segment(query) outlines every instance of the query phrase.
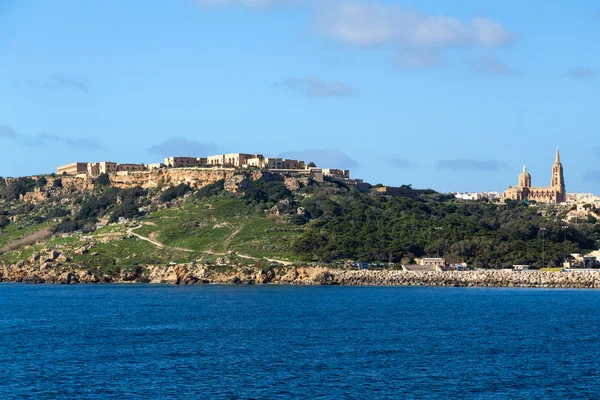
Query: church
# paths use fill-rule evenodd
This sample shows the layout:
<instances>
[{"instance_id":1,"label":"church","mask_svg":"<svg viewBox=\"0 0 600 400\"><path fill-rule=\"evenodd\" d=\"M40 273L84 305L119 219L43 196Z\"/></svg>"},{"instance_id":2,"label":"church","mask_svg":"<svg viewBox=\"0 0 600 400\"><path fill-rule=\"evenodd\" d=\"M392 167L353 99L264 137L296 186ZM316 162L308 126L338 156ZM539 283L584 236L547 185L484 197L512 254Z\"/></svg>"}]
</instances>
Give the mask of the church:
<instances>
[{"instance_id":1,"label":"church","mask_svg":"<svg viewBox=\"0 0 600 400\"><path fill-rule=\"evenodd\" d=\"M561 203L566 201L566 192L563 171L563 167L560 160L560 155L557 147L555 161L552 168L552 174L550 186L546 187L531 187L531 176L524 165L522 173L519 175L518 186L510 187L501 195L503 200L507 199L523 201L524 200L531 201L533 200L539 203Z\"/></svg>"}]
</instances>

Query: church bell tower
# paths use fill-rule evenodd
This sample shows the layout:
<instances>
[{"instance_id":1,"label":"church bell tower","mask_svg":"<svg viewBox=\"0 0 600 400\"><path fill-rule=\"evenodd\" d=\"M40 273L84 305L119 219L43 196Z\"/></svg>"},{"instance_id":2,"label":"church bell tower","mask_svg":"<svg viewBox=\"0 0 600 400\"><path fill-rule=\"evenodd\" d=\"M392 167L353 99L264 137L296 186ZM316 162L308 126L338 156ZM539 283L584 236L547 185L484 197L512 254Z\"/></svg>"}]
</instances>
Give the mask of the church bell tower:
<instances>
[{"instance_id":1,"label":"church bell tower","mask_svg":"<svg viewBox=\"0 0 600 400\"><path fill-rule=\"evenodd\" d=\"M563 167L560 160L560 155L557 147L555 161L552 168L552 172L551 187L558 192L556 202L566 202L566 194L564 177L563 172Z\"/></svg>"}]
</instances>

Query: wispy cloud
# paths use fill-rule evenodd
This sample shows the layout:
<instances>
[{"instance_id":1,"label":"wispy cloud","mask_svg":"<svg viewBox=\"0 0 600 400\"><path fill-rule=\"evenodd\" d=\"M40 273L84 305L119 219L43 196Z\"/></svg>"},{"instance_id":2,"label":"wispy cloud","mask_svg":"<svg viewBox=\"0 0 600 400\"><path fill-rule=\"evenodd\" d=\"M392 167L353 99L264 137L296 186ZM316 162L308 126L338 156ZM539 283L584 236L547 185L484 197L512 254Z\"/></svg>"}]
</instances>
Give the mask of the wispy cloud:
<instances>
[{"instance_id":1,"label":"wispy cloud","mask_svg":"<svg viewBox=\"0 0 600 400\"><path fill-rule=\"evenodd\" d=\"M0 125L0 138L4 138L15 139L17 138L17 134L10 126L6 125Z\"/></svg>"},{"instance_id":2,"label":"wispy cloud","mask_svg":"<svg viewBox=\"0 0 600 400\"><path fill-rule=\"evenodd\" d=\"M405 9L399 6L378 1L355 1L330 2L318 9L316 26L319 33L345 43L362 46L375 46L390 45L406 49L441 49L463 47L496 47L508 44L514 40L514 36L498 23L483 17L477 17L466 23L456 18L434 15L429 15Z\"/></svg>"},{"instance_id":3,"label":"wispy cloud","mask_svg":"<svg viewBox=\"0 0 600 400\"><path fill-rule=\"evenodd\" d=\"M358 95L358 90L351 86L337 82L327 82L318 78L312 77L307 78L288 78L274 84L273 87L280 89L282 88L298 92L309 97L348 97Z\"/></svg>"},{"instance_id":4,"label":"wispy cloud","mask_svg":"<svg viewBox=\"0 0 600 400\"><path fill-rule=\"evenodd\" d=\"M578 79L583 79L590 78L596 75L596 71L586 67L573 67L575 68L570 68L565 72L565 76Z\"/></svg>"},{"instance_id":5,"label":"wispy cloud","mask_svg":"<svg viewBox=\"0 0 600 400\"><path fill-rule=\"evenodd\" d=\"M48 76L47 79L41 80L35 80L28 78L18 78L13 76L9 76L9 79L14 87L18 87L22 85L30 86L48 90L57 90L62 89L79 91L87 94L89 91L89 84L88 79L84 77L78 78L68 77L61 73L53 73Z\"/></svg>"},{"instance_id":6,"label":"wispy cloud","mask_svg":"<svg viewBox=\"0 0 600 400\"><path fill-rule=\"evenodd\" d=\"M43 133L35 135L26 135L17 133L14 129L7 125L0 125L0 139L5 138L16 142L24 146L40 146L54 144L59 144L66 147L84 149L96 149L104 147L94 140L89 139L55 135Z\"/></svg>"},{"instance_id":7,"label":"wispy cloud","mask_svg":"<svg viewBox=\"0 0 600 400\"><path fill-rule=\"evenodd\" d=\"M460 159L449 159L441 160L436 164L436 168L442 170L463 171L492 172L508 168L507 164L503 162L492 160L483 160L459 158Z\"/></svg>"},{"instance_id":8,"label":"wispy cloud","mask_svg":"<svg viewBox=\"0 0 600 400\"><path fill-rule=\"evenodd\" d=\"M53 88L72 89L81 91L88 94L89 89L89 85L86 78L77 78L67 77L61 73L54 73L49 76L49 81L45 85L48 87Z\"/></svg>"},{"instance_id":9,"label":"wispy cloud","mask_svg":"<svg viewBox=\"0 0 600 400\"><path fill-rule=\"evenodd\" d=\"M281 157L303 160L307 163L314 162L318 167L327 168L335 168L348 169L358 167L359 163L348 155L338 150L326 148L324 149L310 149L302 151L290 151L281 153Z\"/></svg>"},{"instance_id":10,"label":"wispy cloud","mask_svg":"<svg viewBox=\"0 0 600 400\"><path fill-rule=\"evenodd\" d=\"M390 160L391 165L396 168L403 169L411 168L415 166L415 164L411 161L403 158L395 157Z\"/></svg>"},{"instance_id":11,"label":"wispy cloud","mask_svg":"<svg viewBox=\"0 0 600 400\"><path fill-rule=\"evenodd\" d=\"M473 71L479 74L482 74L490 76L519 76L520 72L516 70L504 63L498 60L495 56L491 55L487 55L482 57L476 62L472 66Z\"/></svg>"},{"instance_id":12,"label":"wispy cloud","mask_svg":"<svg viewBox=\"0 0 600 400\"><path fill-rule=\"evenodd\" d=\"M190 140L183 137L172 137L157 145L150 146L147 150L149 152L164 157L179 156L200 157L210 155L216 153L218 146L213 143L204 143L194 140Z\"/></svg>"},{"instance_id":13,"label":"wispy cloud","mask_svg":"<svg viewBox=\"0 0 600 400\"><path fill-rule=\"evenodd\" d=\"M308 7L313 13L312 31L329 40L349 46L389 48L398 52L398 65L411 68L430 67L437 64L441 53L447 50L457 48L498 48L515 42L515 35L499 23L485 17L477 17L467 21L448 16L427 14L412 10L380 0L201 0L197 3L204 7L233 5L258 8L286 4Z\"/></svg>"},{"instance_id":14,"label":"wispy cloud","mask_svg":"<svg viewBox=\"0 0 600 400\"><path fill-rule=\"evenodd\" d=\"M586 170L582 177L584 181L589 182L600 183L600 170L597 169L593 170Z\"/></svg>"}]
</instances>

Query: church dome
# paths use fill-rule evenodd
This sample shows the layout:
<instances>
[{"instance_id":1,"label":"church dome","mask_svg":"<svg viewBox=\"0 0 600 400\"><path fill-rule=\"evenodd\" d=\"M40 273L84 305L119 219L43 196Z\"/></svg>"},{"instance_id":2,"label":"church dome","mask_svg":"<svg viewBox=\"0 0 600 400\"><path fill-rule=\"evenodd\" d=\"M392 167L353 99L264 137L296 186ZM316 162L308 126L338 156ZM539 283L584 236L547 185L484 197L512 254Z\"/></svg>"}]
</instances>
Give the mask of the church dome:
<instances>
[{"instance_id":1,"label":"church dome","mask_svg":"<svg viewBox=\"0 0 600 400\"><path fill-rule=\"evenodd\" d=\"M524 164L522 173L519 176L519 186L524 187L530 187L531 185L531 176L527 171L526 167Z\"/></svg>"}]
</instances>

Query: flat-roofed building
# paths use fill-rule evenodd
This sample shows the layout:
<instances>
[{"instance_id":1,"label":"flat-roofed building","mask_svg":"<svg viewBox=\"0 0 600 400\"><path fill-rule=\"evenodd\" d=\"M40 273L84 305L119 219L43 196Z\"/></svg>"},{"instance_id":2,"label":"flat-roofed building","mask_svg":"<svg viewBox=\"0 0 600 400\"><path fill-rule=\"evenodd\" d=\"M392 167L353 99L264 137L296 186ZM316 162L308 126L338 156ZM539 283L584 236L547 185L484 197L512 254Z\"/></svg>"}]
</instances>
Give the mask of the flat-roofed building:
<instances>
[{"instance_id":1,"label":"flat-roofed building","mask_svg":"<svg viewBox=\"0 0 600 400\"><path fill-rule=\"evenodd\" d=\"M75 162L69 164L57 167L57 174L60 175L66 174L71 175L88 174L88 162Z\"/></svg>"},{"instance_id":2,"label":"flat-roofed building","mask_svg":"<svg viewBox=\"0 0 600 400\"><path fill-rule=\"evenodd\" d=\"M117 167L117 171L127 171L131 172L140 171L146 170L146 166L143 164L118 164Z\"/></svg>"},{"instance_id":3,"label":"flat-roofed building","mask_svg":"<svg viewBox=\"0 0 600 400\"><path fill-rule=\"evenodd\" d=\"M253 155L242 153L231 153L229 154L225 154L224 157L224 165L230 165L238 168L247 165L247 160L253 157Z\"/></svg>"},{"instance_id":4,"label":"flat-roofed building","mask_svg":"<svg viewBox=\"0 0 600 400\"><path fill-rule=\"evenodd\" d=\"M350 171L348 170L334 169L324 169L326 168L322 169L324 177L325 176L326 176L343 179L349 179L350 177Z\"/></svg>"},{"instance_id":5,"label":"flat-roofed building","mask_svg":"<svg viewBox=\"0 0 600 400\"><path fill-rule=\"evenodd\" d=\"M208 162L206 158L186 157L170 157L164 159L164 165L171 168L183 168L196 167L200 165L204 165Z\"/></svg>"},{"instance_id":6,"label":"flat-roofed building","mask_svg":"<svg viewBox=\"0 0 600 400\"><path fill-rule=\"evenodd\" d=\"M160 169L165 167L166 165L162 163L150 163L152 164L148 164L147 167L148 170L155 170Z\"/></svg>"},{"instance_id":7,"label":"flat-roofed building","mask_svg":"<svg viewBox=\"0 0 600 400\"><path fill-rule=\"evenodd\" d=\"M426 266L440 267L446 264L444 259L439 257L434 257L436 258L418 258L414 260L417 265Z\"/></svg>"},{"instance_id":8,"label":"flat-roofed building","mask_svg":"<svg viewBox=\"0 0 600 400\"><path fill-rule=\"evenodd\" d=\"M305 165L304 161L280 158L266 157L266 158L261 155L255 155L252 157L247 159L247 166L251 166L260 168L275 169L305 169Z\"/></svg>"},{"instance_id":9,"label":"flat-roofed building","mask_svg":"<svg viewBox=\"0 0 600 400\"><path fill-rule=\"evenodd\" d=\"M94 176L99 175L100 171L99 170L99 163L87 163L87 174L90 175Z\"/></svg>"},{"instance_id":10,"label":"flat-roofed building","mask_svg":"<svg viewBox=\"0 0 600 400\"><path fill-rule=\"evenodd\" d=\"M215 155L207 157L207 164L212 166L217 165L224 165L225 163L225 155Z\"/></svg>"},{"instance_id":11,"label":"flat-roofed building","mask_svg":"<svg viewBox=\"0 0 600 400\"><path fill-rule=\"evenodd\" d=\"M99 173L104 174L116 173L117 171L117 163L115 162L108 162L104 161L99 163Z\"/></svg>"},{"instance_id":12,"label":"flat-roofed building","mask_svg":"<svg viewBox=\"0 0 600 400\"><path fill-rule=\"evenodd\" d=\"M263 168L264 166L264 156L260 154L256 154L246 160L246 166L251 167Z\"/></svg>"}]
</instances>

